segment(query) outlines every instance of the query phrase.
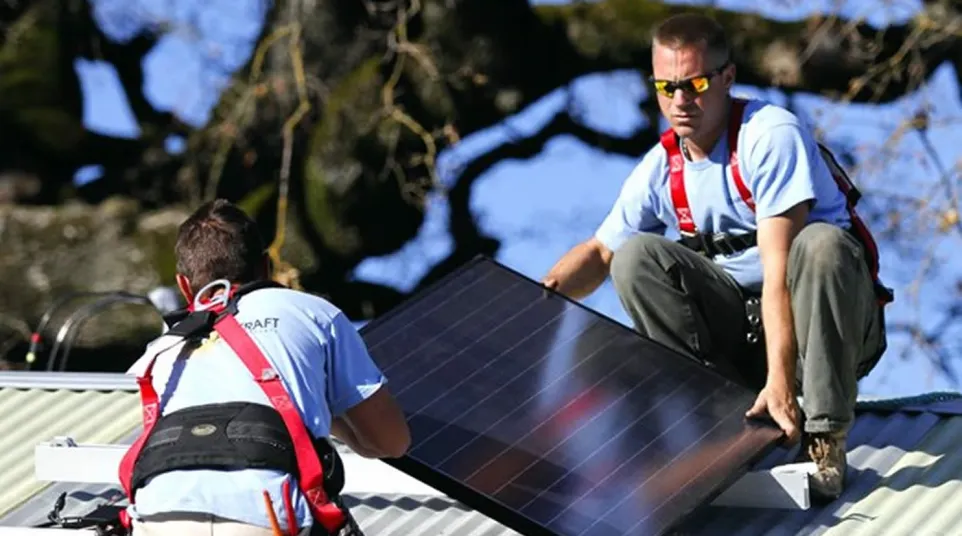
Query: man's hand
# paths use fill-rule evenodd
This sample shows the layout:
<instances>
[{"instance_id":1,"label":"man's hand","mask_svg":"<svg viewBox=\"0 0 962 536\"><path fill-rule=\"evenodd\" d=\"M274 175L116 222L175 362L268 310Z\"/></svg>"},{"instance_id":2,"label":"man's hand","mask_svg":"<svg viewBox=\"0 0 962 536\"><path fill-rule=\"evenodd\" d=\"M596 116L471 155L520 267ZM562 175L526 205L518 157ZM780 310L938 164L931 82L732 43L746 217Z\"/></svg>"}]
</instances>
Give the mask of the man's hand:
<instances>
[{"instance_id":1,"label":"man's hand","mask_svg":"<svg viewBox=\"0 0 962 536\"><path fill-rule=\"evenodd\" d=\"M581 299L590 294L602 284L607 276L613 256L612 252L594 237L577 245L564 255L541 281L542 285L550 289L568 296L574 299Z\"/></svg>"},{"instance_id":2,"label":"man's hand","mask_svg":"<svg viewBox=\"0 0 962 536\"><path fill-rule=\"evenodd\" d=\"M541 284L545 287L552 290L557 290L559 283L558 279L556 276L549 274L542 279Z\"/></svg>"},{"instance_id":3,"label":"man's hand","mask_svg":"<svg viewBox=\"0 0 962 536\"><path fill-rule=\"evenodd\" d=\"M793 390L789 385L782 382L769 381L758 395L754 404L746 413L747 418L759 418L768 413L786 435L786 446L794 445L800 437L800 411Z\"/></svg>"}]
</instances>

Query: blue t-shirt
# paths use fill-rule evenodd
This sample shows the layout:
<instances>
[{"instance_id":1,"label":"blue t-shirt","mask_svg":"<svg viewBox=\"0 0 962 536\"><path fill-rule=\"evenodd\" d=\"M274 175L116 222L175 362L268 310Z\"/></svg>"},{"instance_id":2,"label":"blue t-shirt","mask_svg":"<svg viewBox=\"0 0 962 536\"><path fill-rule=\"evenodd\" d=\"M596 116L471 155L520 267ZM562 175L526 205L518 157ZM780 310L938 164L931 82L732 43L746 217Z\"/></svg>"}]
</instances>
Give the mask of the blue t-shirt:
<instances>
[{"instance_id":1,"label":"blue t-shirt","mask_svg":"<svg viewBox=\"0 0 962 536\"><path fill-rule=\"evenodd\" d=\"M322 298L289 289L267 288L240 297L236 319L243 325L281 377L308 430L316 437L329 437L332 416L340 416L373 393L387 381L369 355L363 341L347 317L333 305ZM270 470L249 470L228 472L194 470L170 472L156 476L136 492L132 516L171 512L207 513L242 522L269 528L270 524L262 494L266 489L270 494L278 521L286 528L282 484L290 478L291 497L299 525L304 526L313 521L308 505L298 490L296 480L288 474ZM162 415L191 406L232 401L250 401L271 404L244 364L216 333L216 331L186 358L178 356L181 345L162 352L155 363L153 384L160 398ZM130 371L139 374L145 364L143 357ZM162 345L167 336L154 342ZM145 356L151 353L150 345Z\"/></svg>"},{"instance_id":2,"label":"blue t-shirt","mask_svg":"<svg viewBox=\"0 0 962 536\"><path fill-rule=\"evenodd\" d=\"M738 163L742 178L757 206L754 214L737 191L728 160L728 132L723 133L707 159L697 162L685 159L684 180L693 221L700 232L722 232L738 234L756 231L756 220L778 215L801 202L814 201L807 222L821 221L848 228L850 223L845 199L808 129L788 110L763 101L750 99L746 104L738 137ZM667 152L660 143L648 151L626 180L613 207L597 230L594 237L614 252L630 237L642 231L678 237L678 223L671 196ZM757 246L731 255L718 255L713 259L743 287L756 291L761 289L762 271Z\"/></svg>"}]
</instances>

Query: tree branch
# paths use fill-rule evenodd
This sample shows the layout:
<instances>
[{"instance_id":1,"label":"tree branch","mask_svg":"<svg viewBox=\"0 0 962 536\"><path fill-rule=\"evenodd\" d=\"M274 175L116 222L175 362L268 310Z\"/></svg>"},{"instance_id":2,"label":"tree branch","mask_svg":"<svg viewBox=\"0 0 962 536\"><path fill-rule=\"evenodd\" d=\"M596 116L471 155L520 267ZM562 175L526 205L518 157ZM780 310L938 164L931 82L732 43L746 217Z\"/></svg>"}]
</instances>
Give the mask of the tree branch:
<instances>
[{"instance_id":1,"label":"tree branch","mask_svg":"<svg viewBox=\"0 0 962 536\"><path fill-rule=\"evenodd\" d=\"M455 244L454 251L446 258L433 267L418 283L417 288L422 288L438 279L451 270L479 254L494 255L500 245L499 241L483 234L477 225L470 208L470 196L476 182L493 166L507 161L528 159L540 154L546 143L558 135L571 135L587 144L607 152L635 156L649 149L658 140L657 122L648 121L648 126L640 128L626 138L597 131L576 121L566 108L561 108L537 133L526 138L511 140L475 158L461 169L457 181L448 193L449 211L449 231Z\"/></svg>"},{"instance_id":2,"label":"tree branch","mask_svg":"<svg viewBox=\"0 0 962 536\"><path fill-rule=\"evenodd\" d=\"M697 11L715 16L728 30L740 82L750 85L819 94L836 99L849 99L859 102L889 102L912 91L940 65L958 55L959 31L952 31L955 23L933 18L927 10L905 24L879 29L866 24L819 16L795 22L780 22L752 14L705 7L634 2L629 0L607 0L599 2L536 6L535 10L546 24L562 27L582 61L573 63L577 71L571 75L630 68L650 70L650 41L654 23L675 13ZM941 7L958 20L958 7Z\"/></svg>"},{"instance_id":3,"label":"tree branch","mask_svg":"<svg viewBox=\"0 0 962 536\"><path fill-rule=\"evenodd\" d=\"M84 0L80 2L65 2L64 9L68 12L62 18L62 38L73 48L71 56L64 59L71 61L76 57L94 60L102 60L112 64L115 68L129 104L144 137L154 138L176 132L186 134L190 129L177 119L174 114L157 110L147 99L144 93L144 83L143 60L156 44L159 38L145 29L128 41L121 43L116 42L106 35L94 18L94 6L90 0Z\"/></svg>"},{"instance_id":4,"label":"tree branch","mask_svg":"<svg viewBox=\"0 0 962 536\"><path fill-rule=\"evenodd\" d=\"M933 365L953 383L958 384L958 377L950 365L954 360L952 354L946 350L945 343L946 336L953 326L957 326L962 318L962 306L956 305L948 309L939 323L927 330L917 323L893 322L888 323L886 329L891 333L902 333L908 335L914 341L916 349L921 349L929 358ZM906 347L906 352L911 347Z\"/></svg>"}]
</instances>

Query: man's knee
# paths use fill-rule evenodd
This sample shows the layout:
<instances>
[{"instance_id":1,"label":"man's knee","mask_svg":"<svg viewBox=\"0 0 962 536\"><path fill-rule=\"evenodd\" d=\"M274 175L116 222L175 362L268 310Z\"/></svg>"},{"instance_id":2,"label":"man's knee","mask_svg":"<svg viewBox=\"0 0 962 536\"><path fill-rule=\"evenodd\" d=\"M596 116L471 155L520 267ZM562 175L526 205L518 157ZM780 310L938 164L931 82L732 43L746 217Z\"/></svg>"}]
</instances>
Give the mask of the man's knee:
<instances>
[{"instance_id":1,"label":"man's knee","mask_svg":"<svg viewBox=\"0 0 962 536\"><path fill-rule=\"evenodd\" d=\"M612 278L616 288L629 288L640 275L648 274L653 270L666 270L665 260L667 251L675 244L662 236L650 233L640 233L630 238L619 248L614 253L610 270Z\"/></svg>"},{"instance_id":2,"label":"man's knee","mask_svg":"<svg viewBox=\"0 0 962 536\"><path fill-rule=\"evenodd\" d=\"M855 239L845 230L837 226L822 222L815 222L804 226L792 243L789 257L790 273L797 276L803 272L811 273L817 278L853 269L860 270L860 263L864 262L861 247Z\"/></svg>"}]
</instances>

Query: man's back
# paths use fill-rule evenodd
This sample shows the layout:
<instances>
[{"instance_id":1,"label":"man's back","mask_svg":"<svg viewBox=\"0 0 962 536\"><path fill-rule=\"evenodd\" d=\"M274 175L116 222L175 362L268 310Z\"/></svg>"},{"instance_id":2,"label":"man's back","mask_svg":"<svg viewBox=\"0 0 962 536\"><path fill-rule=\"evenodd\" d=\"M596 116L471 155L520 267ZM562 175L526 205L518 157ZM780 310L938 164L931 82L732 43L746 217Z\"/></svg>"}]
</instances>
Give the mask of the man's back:
<instances>
[{"instance_id":1,"label":"man's back","mask_svg":"<svg viewBox=\"0 0 962 536\"><path fill-rule=\"evenodd\" d=\"M280 375L307 428L314 437L329 437L332 416L338 416L376 391L384 382L384 377L371 360L357 332L343 313L324 299L289 289L270 288L255 291L240 298L236 318L255 341ZM288 476L272 470L248 470L228 472L200 470L170 472L156 477L136 493L136 514L183 512L207 513L264 527L270 526L262 495L263 489L269 492L279 519L284 519L282 487ZM154 386L160 396L163 415L186 407L235 401L249 401L271 405L239 358L213 333L196 348L178 357L176 349L161 353L154 368ZM310 521L308 506L297 490L296 482L291 479L292 500L299 523L302 527Z\"/></svg>"}]
</instances>

